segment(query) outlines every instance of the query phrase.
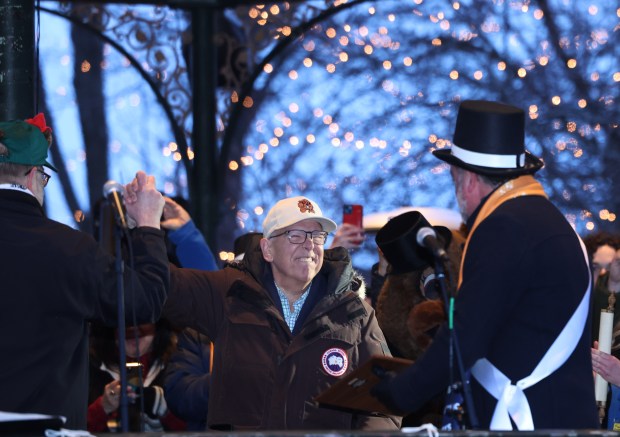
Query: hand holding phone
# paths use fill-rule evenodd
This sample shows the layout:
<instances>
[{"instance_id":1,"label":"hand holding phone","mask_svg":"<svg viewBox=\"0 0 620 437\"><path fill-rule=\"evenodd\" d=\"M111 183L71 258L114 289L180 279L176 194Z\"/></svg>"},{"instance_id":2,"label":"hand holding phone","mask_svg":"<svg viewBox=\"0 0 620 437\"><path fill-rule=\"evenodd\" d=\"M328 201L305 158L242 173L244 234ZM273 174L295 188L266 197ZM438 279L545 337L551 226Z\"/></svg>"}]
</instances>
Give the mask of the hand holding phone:
<instances>
[{"instance_id":1,"label":"hand holding phone","mask_svg":"<svg viewBox=\"0 0 620 437\"><path fill-rule=\"evenodd\" d=\"M363 220L363 209L362 205L356 204L348 204L343 206L343 217L342 224L338 229L335 235L331 247L341 246L351 250L359 248L364 241Z\"/></svg>"}]
</instances>

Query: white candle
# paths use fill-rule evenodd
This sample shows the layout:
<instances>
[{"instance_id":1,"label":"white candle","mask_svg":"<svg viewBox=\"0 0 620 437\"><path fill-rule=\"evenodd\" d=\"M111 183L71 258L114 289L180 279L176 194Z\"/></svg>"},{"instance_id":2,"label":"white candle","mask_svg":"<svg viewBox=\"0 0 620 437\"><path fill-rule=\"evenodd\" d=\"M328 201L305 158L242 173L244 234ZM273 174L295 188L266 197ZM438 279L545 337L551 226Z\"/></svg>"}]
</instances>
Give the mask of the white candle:
<instances>
[{"instance_id":1,"label":"white candle","mask_svg":"<svg viewBox=\"0 0 620 437\"><path fill-rule=\"evenodd\" d=\"M604 309L601 312L599 330L598 345L598 349L603 352L608 353L612 352L611 351L613 324L614 313ZM595 391L596 401L604 404L607 398L608 382L602 378L599 374L596 374L595 385Z\"/></svg>"}]
</instances>

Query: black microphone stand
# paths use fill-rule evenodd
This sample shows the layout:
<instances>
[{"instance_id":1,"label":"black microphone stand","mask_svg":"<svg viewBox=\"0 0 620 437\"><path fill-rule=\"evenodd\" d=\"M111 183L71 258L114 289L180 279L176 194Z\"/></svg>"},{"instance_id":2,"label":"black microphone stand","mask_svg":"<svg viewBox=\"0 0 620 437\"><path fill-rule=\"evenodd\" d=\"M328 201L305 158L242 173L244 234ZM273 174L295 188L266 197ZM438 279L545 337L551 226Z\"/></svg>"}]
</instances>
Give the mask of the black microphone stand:
<instances>
[{"instance_id":1,"label":"black microphone stand","mask_svg":"<svg viewBox=\"0 0 620 437\"><path fill-rule=\"evenodd\" d=\"M472 430L480 429L471 391L470 382L463 365L461 353L456 332L453 325L453 309L454 297L451 293L448 297L445 271L442 257L435 256L435 273L440 285L441 292L444 303L449 332L449 358L450 380L449 391L457 388L454 382L454 358L456 358L458 370L462 387L465 406L465 415L468 419Z\"/></svg>"},{"instance_id":2,"label":"black microphone stand","mask_svg":"<svg viewBox=\"0 0 620 437\"><path fill-rule=\"evenodd\" d=\"M122 256L121 243L124 231L117 213L116 215L117 223L115 230L115 267L117 278L117 298L118 302L117 307L118 329L119 366L120 382L120 403L119 407L121 422L121 432L127 433L129 421L128 412L127 380L126 365L125 336L125 321L124 276L124 261Z\"/></svg>"}]
</instances>

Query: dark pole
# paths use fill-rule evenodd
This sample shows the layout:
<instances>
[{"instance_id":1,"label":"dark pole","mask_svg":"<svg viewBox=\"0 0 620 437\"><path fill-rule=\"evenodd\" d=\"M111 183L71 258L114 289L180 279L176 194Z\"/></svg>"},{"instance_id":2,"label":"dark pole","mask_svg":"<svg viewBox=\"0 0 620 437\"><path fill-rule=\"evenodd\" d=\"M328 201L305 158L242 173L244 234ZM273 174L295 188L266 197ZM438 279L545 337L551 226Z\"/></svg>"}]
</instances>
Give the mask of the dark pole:
<instances>
[{"instance_id":1,"label":"dark pole","mask_svg":"<svg viewBox=\"0 0 620 437\"><path fill-rule=\"evenodd\" d=\"M192 44L193 86L193 120L192 143L194 155L190 185L191 202L193 206L194 219L198 227L202 231L211 247L214 247L216 236L217 209L218 172L216 167L218 148L217 143L215 89L217 85L217 64L216 49L213 39L215 32L215 12L211 9L203 7L192 8L192 29L193 39Z\"/></svg>"},{"instance_id":2,"label":"dark pole","mask_svg":"<svg viewBox=\"0 0 620 437\"><path fill-rule=\"evenodd\" d=\"M0 0L0 120L23 119L32 117L36 108L35 101L35 74L34 15L34 1L16 0Z\"/></svg>"},{"instance_id":3,"label":"dark pole","mask_svg":"<svg viewBox=\"0 0 620 437\"><path fill-rule=\"evenodd\" d=\"M465 370L457 335L453 325L454 303L455 296L453 292L448 293L447 279L445 275L444 260L436 256L435 261L435 272L438 279L444 304L444 308L447 320L449 332L449 350L450 384L446 396L446 405L452 405L451 399L458 399L458 392L461 391L464 405L464 417L459 419L459 416L463 411L455 410L448 407L444 407L444 417L453 415L455 422L461 422L459 430L467 429L465 421L469 423L470 429L476 430L480 428L471 390L470 376ZM454 379L454 374L455 366L460 382Z\"/></svg>"}]
</instances>

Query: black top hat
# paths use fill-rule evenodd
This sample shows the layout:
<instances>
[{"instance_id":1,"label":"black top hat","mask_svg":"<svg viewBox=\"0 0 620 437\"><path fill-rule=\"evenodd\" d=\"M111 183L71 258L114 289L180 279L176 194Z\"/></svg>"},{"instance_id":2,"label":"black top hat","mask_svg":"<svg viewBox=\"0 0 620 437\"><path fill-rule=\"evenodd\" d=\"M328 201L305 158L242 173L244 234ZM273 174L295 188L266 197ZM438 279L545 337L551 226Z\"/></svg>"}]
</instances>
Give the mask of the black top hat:
<instances>
[{"instance_id":1,"label":"black top hat","mask_svg":"<svg viewBox=\"0 0 620 437\"><path fill-rule=\"evenodd\" d=\"M432 151L436 157L448 163L482 175L491 176L517 176L525 174L533 174L545 165L542 160L525 150L524 138L525 112L519 108L501 103L481 100L467 100L462 102L459 108L453 140L453 148Z\"/></svg>"},{"instance_id":2,"label":"black top hat","mask_svg":"<svg viewBox=\"0 0 620 437\"><path fill-rule=\"evenodd\" d=\"M390 219L377 233L375 240L391 267L393 273L399 274L423 269L434 264L434 259L432 253L418 244L416 240L418 231L422 228L428 227L434 229L443 245L447 247L451 240L452 234L450 230L443 226L431 226L424 216L417 210L406 212Z\"/></svg>"}]
</instances>

